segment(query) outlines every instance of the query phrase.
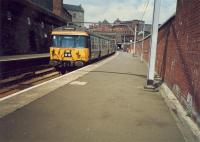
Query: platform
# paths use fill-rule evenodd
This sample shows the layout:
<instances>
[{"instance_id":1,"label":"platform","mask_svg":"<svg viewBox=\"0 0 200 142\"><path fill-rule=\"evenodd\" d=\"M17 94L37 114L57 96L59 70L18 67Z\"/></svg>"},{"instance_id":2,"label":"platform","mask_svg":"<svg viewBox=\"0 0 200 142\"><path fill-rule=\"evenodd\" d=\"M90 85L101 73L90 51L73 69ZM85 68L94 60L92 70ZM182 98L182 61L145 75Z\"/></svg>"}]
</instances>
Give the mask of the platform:
<instances>
[{"instance_id":1,"label":"platform","mask_svg":"<svg viewBox=\"0 0 200 142\"><path fill-rule=\"evenodd\" d=\"M145 65L139 61L139 59L127 53L121 52L99 63L93 64L43 84L34 87L0 100L0 141L5 142L91 142L185 142L184 138L162 97L159 93L145 91L143 87L146 80L146 73L147 69Z\"/></svg>"},{"instance_id":2,"label":"platform","mask_svg":"<svg viewBox=\"0 0 200 142\"><path fill-rule=\"evenodd\" d=\"M50 56L49 53L43 53L39 54L30 54L20 55L6 56L0 56L0 62L6 62L10 61L25 60L32 59L41 58L45 58Z\"/></svg>"}]
</instances>

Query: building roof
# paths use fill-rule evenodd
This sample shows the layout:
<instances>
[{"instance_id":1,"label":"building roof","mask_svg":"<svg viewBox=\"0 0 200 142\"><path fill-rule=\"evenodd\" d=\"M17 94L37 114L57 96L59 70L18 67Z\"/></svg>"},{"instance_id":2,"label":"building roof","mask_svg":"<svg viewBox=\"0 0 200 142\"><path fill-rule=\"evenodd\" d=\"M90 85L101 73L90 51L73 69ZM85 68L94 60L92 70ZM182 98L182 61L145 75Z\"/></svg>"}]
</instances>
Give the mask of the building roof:
<instances>
[{"instance_id":1,"label":"building roof","mask_svg":"<svg viewBox=\"0 0 200 142\"><path fill-rule=\"evenodd\" d=\"M75 11L84 12L84 10L81 5L73 5L67 4L63 4L63 7L67 10Z\"/></svg>"},{"instance_id":2,"label":"building roof","mask_svg":"<svg viewBox=\"0 0 200 142\"><path fill-rule=\"evenodd\" d=\"M118 17L114 22L115 23L120 23L121 22Z\"/></svg>"},{"instance_id":3,"label":"building roof","mask_svg":"<svg viewBox=\"0 0 200 142\"><path fill-rule=\"evenodd\" d=\"M32 8L37 11L45 14L48 16L49 16L65 23L66 23L66 20L63 18L54 14L54 13L49 10L48 10L41 6L37 4L32 2L33 1L27 0L22 0L24 1L20 0L10 0L10 1L19 3L25 5L28 9L29 7Z\"/></svg>"},{"instance_id":4,"label":"building roof","mask_svg":"<svg viewBox=\"0 0 200 142\"><path fill-rule=\"evenodd\" d=\"M105 18L104 21L103 20L102 24L110 24Z\"/></svg>"}]
</instances>

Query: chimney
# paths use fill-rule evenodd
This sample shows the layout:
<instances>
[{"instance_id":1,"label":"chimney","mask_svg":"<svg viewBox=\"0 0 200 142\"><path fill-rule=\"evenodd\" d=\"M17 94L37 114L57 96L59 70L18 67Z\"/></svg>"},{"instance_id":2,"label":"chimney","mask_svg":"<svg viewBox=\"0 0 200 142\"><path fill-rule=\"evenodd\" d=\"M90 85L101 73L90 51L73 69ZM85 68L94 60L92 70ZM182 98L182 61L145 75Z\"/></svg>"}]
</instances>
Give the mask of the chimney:
<instances>
[{"instance_id":1,"label":"chimney","mask_svg":"<svg viewBox=\"0 0 200 142\"><path fill-rule=\"evenodd\" d=\"M62 12L63 0L53 0L53 13L59 16L63 15L62 14Z\"/></svg>"}]
</instances>

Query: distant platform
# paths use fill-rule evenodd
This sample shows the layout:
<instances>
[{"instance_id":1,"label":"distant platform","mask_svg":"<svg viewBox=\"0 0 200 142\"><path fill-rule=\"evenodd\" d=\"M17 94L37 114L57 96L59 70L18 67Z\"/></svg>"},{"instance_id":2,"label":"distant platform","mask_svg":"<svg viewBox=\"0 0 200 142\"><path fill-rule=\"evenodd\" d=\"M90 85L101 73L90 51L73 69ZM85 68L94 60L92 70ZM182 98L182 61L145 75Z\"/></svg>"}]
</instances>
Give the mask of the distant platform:
<instances>
[{"instance_id":1,"label":"distant platform","mask_svg":"<svg viewBox=\"0 0 200 142\"><path fill-rule=\"evenodd\" d=\"M45 53L41 54L30 54L20 55L6 56L0 56L0 62L7 62L11 61L24 60L32 59L41 58L45 58L50 56L49 53Z\"/></svg>"}]
</instances>

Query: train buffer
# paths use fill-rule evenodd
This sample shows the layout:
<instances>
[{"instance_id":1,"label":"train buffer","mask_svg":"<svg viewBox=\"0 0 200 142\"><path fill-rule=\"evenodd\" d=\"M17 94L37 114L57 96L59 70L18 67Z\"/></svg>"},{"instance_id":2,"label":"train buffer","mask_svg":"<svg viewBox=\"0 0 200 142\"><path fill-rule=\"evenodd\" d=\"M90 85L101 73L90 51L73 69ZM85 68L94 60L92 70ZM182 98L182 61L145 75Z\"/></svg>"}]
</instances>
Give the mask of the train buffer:
<instances>
[{"instance_id":1,"label":"train buffer","mask_svg":"<svg viewBox=\"0 0 200 142\"><path fill-rule=\"evenodd\" d=\"M169 142L185 142L184 137L177 125L177 122L172 115L159 92L150 92L143 89L146 79L147 68L145 64L140 62L139 58L134 57L129 53L119 52L114 55L104 60L87 66L47 82L0 100L0 141L31 142L35 141L52 142L61 142L65 141L74 142L95 142L99 141L120 142Z\"/></svg>"}]
</instances>

